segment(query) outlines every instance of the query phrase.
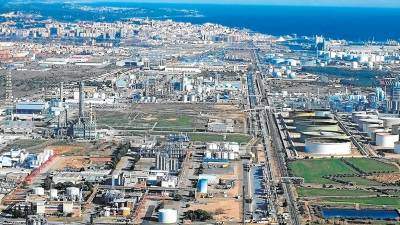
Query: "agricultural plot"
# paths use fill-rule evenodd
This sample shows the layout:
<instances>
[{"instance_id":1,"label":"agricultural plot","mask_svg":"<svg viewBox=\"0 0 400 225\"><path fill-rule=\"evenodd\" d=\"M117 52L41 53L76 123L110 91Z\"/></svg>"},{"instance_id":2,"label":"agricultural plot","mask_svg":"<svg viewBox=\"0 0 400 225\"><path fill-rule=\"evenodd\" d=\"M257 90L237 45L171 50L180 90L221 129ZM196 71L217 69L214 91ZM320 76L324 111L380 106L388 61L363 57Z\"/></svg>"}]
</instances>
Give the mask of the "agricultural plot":
<instances>
[{"instance_id":1,"label":"agricultural plot","mask_svg":"<svg viewBox=\"0 0 400 225\"><path fill-rule=\"evenodd\" d=\"M344 160L349 161L352 165L366 173L373 173L375 172L380 173L393 172L397 172L399 171L397 167L393 165L378 161L373 159L363 158L349 158Z\"/></svg>"},{"instance_id":2,"label":"agricultural plot","mask_svg":"<svg viewBox=\"0 0 400 225\"><path fill-rule=\"evenodd\" d=\"M343 197L352 197L369 196L373 196L377 194L371 191L361 190L353 190L337 189L309 188L301 187L297 189L299 197L324 197L322 196L328 197L332 197L336 196Z\"/></svg>"},{"instance_id":3,"label":"agricultural plot","mask_svg":"<svg viewBox=\"0 0 400 225\"><path fill-rule=\"evenodd\" d=\"M356 174L356 172L349 166L345 164L342 160L338 159L317 159L315 160L298 160L290 163L289 167L292 172L294 176L303 177L305 183L328 184L336 183L334 181L324 178L324 176L338 175L341 174Z\"/></svg>"}]
</instances>

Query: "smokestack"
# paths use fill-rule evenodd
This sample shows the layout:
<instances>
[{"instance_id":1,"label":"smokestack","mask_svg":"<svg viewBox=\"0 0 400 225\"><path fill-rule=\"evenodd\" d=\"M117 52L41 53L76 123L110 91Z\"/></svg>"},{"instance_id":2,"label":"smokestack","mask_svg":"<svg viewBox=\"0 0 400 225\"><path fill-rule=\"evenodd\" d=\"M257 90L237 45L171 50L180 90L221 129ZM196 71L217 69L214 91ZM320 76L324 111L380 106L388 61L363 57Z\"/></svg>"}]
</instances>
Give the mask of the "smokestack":
<instances>
[{"instance_id":1,"label":"smokestack","mask_svg":"<svg viewBox=\"0 0 400 225\"><path fill-rule=\"evenodd\" d=\"M63 96L63 82L60 82L60 88L59 97L61 102L63 102L64 97Z\"/></svg>"},{"instance_id":2,"label":"smokestack","mask_svg":"<svg viewBox=\"0 0 400 225\"><path fill-rule=\"evenodd\" d=\"M79 117L82 118L84 117L84 89L83 91L84 87L84 83L82 80L79 85Z\"/></svg>"}]
</instances>

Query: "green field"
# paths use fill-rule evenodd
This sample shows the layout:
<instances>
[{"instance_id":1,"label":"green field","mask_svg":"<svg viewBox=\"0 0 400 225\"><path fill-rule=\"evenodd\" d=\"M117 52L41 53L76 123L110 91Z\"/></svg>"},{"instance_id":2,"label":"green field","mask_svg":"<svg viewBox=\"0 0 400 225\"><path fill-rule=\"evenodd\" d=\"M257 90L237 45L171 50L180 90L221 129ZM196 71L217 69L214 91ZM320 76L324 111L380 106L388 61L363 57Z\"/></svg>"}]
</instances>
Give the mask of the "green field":
<instances>
[{"instance_id":1,"label":"green field","mask_svg":"<svg viewBox=\"0 0 400 225\"><path fill-rule=\"evenodd\" d=\"M173 117L161 118L158 122L155 128L155 130L174 130L189 129L193 129L193 117L185 115L180 115L182 116Z\"/></svg>"},{"instance_id":2,"label":"green field","mask_svg":"<svg viewBox=\"0 0 400 225\"><path fill-rule=\"evenodd\" d=\"M378 186L382 185L381 183L371 180L361 177L345 177L341 178L336 178L343 181L354 183L352 184L356 185L373 186Z\"/></svg>"},{"instance_id":3,"label":"green field","mask_svg":"<svg viewBox=\"0 0 400 225\"><path fill-rule=\"evenodd\" d=\"M293 174L298 177L303 177L305 183L329 184L336 183L328 179L323 178L323 176L331 175L344 174L357 174L354 170L339 159L316 159L314 160L299 160L289 163L289 167Z\"/></svg>"},{"instance_id":4,"label":"green field","mask_svg":"<svg viewBox=\"0 0 400 225\"><path fill-rule=\"evenodd\" d=\"M354 165L354 166L367 173L376 172L393 172L398 171L398 168L396 166L378 161L373 159L363 158L347 158L349 159L344 159L347 161Z\"/></svg>"},{"instance_id":5,"label":"green field","mask_svg":"<svg viewBox=\"0 0 400 225\"><path fill-rule=\"evenodd\" d=\"M298 187L297 191L300 197L311 197L328 196L332 197L333 196L344 196L348 197L365 196L376 196L376 193L372 192L373 191L357 190L345 190L339 189L341 190L336 189L316 188L312 188Z\"/></svg>"},{"instance_id":6,"label":"green field","mask_svg":"<svg viewBox=\"0 0 400 225\"><path fill-rule=\"evenodd\" d=\"M361 205L372 206L383 206L394 207L399 209L400 207L400 198L392 197L376 197L356 198L335 198L332 197L328 198L323 198L322 201L324 203L336 203L353 205L357 203Z\"/></svg>"}]
</instances>

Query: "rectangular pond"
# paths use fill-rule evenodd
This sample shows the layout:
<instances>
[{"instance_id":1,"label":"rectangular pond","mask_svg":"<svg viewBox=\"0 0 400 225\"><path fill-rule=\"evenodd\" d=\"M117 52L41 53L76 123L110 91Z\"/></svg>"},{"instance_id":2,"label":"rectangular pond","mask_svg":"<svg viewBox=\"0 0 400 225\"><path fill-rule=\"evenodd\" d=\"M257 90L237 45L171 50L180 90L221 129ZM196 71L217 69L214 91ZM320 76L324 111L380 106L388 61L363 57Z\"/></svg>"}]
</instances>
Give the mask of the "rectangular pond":
<instances>
[{"instance_id":1,"label":"rectangular pond","mask_svg":"<svg viewBox=\"0 0 400 225\"><path fill-rule=\"evenodd\" d=\"M330 208L323 208L321 212L323 217L327 219L334 218L358 219L365 219L386 220L396 220L400 217L399 213L395 210L380 210L370 209L360 210L352 209Z\"/></svg>"}]
</instances>

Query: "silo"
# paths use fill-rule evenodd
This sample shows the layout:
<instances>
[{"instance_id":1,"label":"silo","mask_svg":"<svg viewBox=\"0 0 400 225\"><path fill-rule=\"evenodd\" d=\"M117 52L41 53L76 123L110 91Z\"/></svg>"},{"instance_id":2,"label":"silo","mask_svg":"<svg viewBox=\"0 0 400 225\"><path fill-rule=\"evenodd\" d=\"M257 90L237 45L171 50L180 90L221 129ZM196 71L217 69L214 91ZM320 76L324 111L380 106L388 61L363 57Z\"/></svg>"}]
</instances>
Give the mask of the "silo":
<instances>
[{"instance_id":1,"label":"silo","mask_svg":"<svg viewBox=\"0 0 400 225\"><path fill-rule=\"evenodd\" d=\"M229 153L225 151L223 152L222 153L222 159L229 159Z\"/></svg>"},{"instance_id":2,"label":"silo","mask_svg":"<svg viewBox=\"0 0 400 225\"><path fill-rule=\"evenodd\" d=\"M109 217L111 213L110 212L110 208L109 207L105 207L104 210L104 215L105 217Z\"/></svg>"},{"instance_id":3,"label":"silo","mask_svg":"<svg viewBox=\"0 0 400 225\"><path fill-rule=\"evenodd\" d=\"M58 190L56 189L50 189L49 195L51 199L57 199L58 197Z\"/></svg>"},{"instance_id":4,"label":"silo","mask_svg":"<svg viewBox=\"0 0 400 225\"><path fill-rule=\"evenodd\" d=\"M160 209L159 212L158 221L159 223L168 224L175 224L177 223L178 215L177 210L173 209Z\"/></svg>"},{"instance_id":5,"label":"silo","mask_svg":"<svg viewBox=\"0 0 400 225\"><path fill-rule=\"evenodd\" d=\"M198 182L197 186L197 190L199 193L203 193L206 194L207 192L208 184L208 180L206 179L199 179Z\"/></svg>"},{"instance_id":6,"label":"silo","mask_svg":"<svg viewBox=\"0 0 400 225\"><path fill-rule=\"evenodd\" d=\"M44 195L44 188L40 187L36 187L34 188L33 189L33 194L36 195Z\"/></svg>"}]
</instances>

